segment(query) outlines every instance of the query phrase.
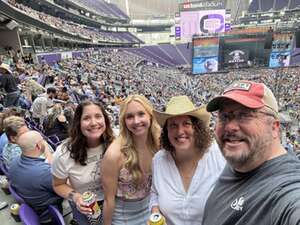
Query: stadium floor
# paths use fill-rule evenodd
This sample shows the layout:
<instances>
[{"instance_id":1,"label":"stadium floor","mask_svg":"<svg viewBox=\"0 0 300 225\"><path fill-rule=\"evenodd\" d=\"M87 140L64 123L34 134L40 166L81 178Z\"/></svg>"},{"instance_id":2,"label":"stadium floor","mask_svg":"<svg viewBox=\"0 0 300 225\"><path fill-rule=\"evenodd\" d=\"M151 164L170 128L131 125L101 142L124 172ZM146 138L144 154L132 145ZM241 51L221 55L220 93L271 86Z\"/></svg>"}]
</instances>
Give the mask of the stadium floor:
<instances>
[{"instance_id":1,"label":"stadium floor","mask_svg":"<svg viewBox=\"0 0 300 225\"><path fill-rule=\"evenodd\" d=\"M4 192L1 187L0 190L0 201L6 201L8 204L8 206L0 211L0 224L3 225L20 225L23 223L19 222L16 222L10 213L10 206L15 203L15 200L14 200L12 195L4 193ZM69 207L67 202L65 200L63 204L64 211L64 215L68 213L71 209ZM70 222L72 218L71 214L64 217L66 224L66 225L70 224Z\"/></svg>"}]
</instances>

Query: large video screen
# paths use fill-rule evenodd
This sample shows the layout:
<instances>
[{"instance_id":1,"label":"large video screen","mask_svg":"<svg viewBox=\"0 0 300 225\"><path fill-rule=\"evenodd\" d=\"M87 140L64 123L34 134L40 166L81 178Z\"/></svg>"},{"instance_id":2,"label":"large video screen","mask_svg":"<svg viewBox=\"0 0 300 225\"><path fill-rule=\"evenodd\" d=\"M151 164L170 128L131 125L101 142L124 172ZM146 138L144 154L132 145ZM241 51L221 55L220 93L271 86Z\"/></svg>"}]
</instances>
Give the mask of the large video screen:
<instances>
[{"instance_id":1,"label":"large video screen","mask_svg":"<svg viewBox=\"0 0 300 225\"><path fill-rule=\"evenodd\" d=\"M233 49L235 50L227 51L225 53L225 63L230 64L236 64L247 63L247 62L249 58L249 53L247 49Z\"/></svg>"},{"instance_id":2,"label":"large video screen","mask_svg":"<svg viewBox=\"0 0 300 225\"><path fill-rule=\"evenodd\" d=\"M213 10L191 11L186 11L180 12L180 23L181 37L184 38L192 38L192 36L196 34L198 35L211 33L215 33L224 32L225 30L225 9L221 9L219 10Z\"/></svg>"},{"instance_id":3,"label":"large video screen","mask_svg":"<svg viewBox=\"0 0 300 225\"><path fill-rule=\"evenodd\" d=\"M291 53L290 51L285 51L287 52L273 52L270 54L269 67L272 68L282 67L286 67L290 65Z\"/></svg>"},{"instance_id":4,"label":"large video screen","mask_svg":"<svg viewBox=\"0 0 300 225\"><path fill-rule=\"evenodd\" d=\"M218 70L219 62L218 64L219 44L219 39L217 38L200 38L198 39L194 39L193 42L193 52L192 67L193 65L192 72L194 74L209 73L213 72L217 72Z\"/></svg>"},{"instance_id":5,"label":"large video screen","mask_svg":"<svg viewBox=\"0 0 300 225\"><path fill-rule=\"evenodd\" d=\"M273 37L272 45L272 49L269 60L269 66L270 68L287 67L290 65L291 55L293 40L293 35L288 33L283 33L285 34L274 34Z\"/></svg>"}]
</instances>

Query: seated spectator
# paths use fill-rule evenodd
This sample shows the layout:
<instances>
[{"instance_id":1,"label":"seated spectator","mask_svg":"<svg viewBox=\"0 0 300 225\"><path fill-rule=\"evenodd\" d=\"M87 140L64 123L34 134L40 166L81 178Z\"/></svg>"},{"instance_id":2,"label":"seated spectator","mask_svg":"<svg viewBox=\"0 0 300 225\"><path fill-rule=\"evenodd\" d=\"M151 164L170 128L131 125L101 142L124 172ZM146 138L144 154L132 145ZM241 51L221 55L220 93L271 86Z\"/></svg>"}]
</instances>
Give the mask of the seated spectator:
<instances>
[{"instance_id":1,"label":"seated spectator","mask_svg":"<svg viewBox=\"0 0 300 225\"><path fill-rule=\"evenodd\" d=\"M47 162L52 162L52 154L47 149L46 144L41 135L36 131L28 131L20 136L17 141L22 151L21 157L13 162L9 170L9 176L11 184L19 195L23 198L25 202L31 206L37 213L40 217L41 224L51 224L47 209L49 205L56 205L62 213L62 204L63 199L54 193L52 186L51 165ZM45 155L46 160L40 156Z\"/></svg>"},{"instance_id":2,"label":"seated spectator","mask_svg":"<svg viewBox=\"0 0 300 225\"><path fill-rule=\"evenodd\" d=\"M0 66L0 75L1 73L0 80L0 88L3 88L5 91L6 92L3 104L5 107L16 106L17 106L19 96L20 92L18 87L17 84L16 80L12 74L12 72L10 69L9 65L2 63Z\"/></svg>"},{"instance_id":3,"label":"seated spectator","mask_svg":"<svg viewBox=\"0 0 300 225\"><path fill-rule=\"evenodd\" d=\"M51 112L48 116L46 120L44 122L44 126L43 124L45 135L47 136L56 135L59 139L60 141L66 139L68 136L68 121L67 121L62 107L61 104L55 104L51 110Z\"/></svg>"},{"instance_id":4,"label":"seated spectator","mask_svg":"<svg viewBox=\"0 0 300 225\"><path fill-rule=\"evenodd\" d=\"M57 99L64 101L68 101L69 99L69 95L66 87L63 87L57 94Z\"/></svg>"},{"instance_id":5,"label":"seated spectator","mask_svg":"<svg viewBox=\"0 0 300 225\"><path fill-rule=\"evenodd\" d=\"M23 118L22 117L14 116L10 116L4 120L4 130L6 134L8 139L8 143L4 146L2 153L3 159L5 165L9 170L11 164L14 159L18 158L21 154L21 150L17 143L16 142L19 136L29 130Z\"/></svg>"},{"instance_id":6,"label":"seated spectator","mask_svg":"<svg viewBox=\"0 0 300 225\"><path fill-rule=\"evenodd\" d=\"M56 88L52 87L48 87L46 93L45 93L37 97L33 102L31 108L32 116L35 121L40 125L42 125L45 118L47 117L48 113L48 109L53 106L53 99L55 98L56 94Z\"/></svg>"},{"instance_id":7,"label":"seated spectator","mask_svg":"<svg viewBox=\"0 0 300 225\"><path fill-rule=\"evenodd\" d=\"M1 132L0 141L0 156L2 156L2 152L4 147L8 142L8 139L6 133L4 132L4 128L3 122L5 118L7 118L11 116L15 116L24 117L25 111L15 107L11 107L4 110L0 114L0 131L3 131L3 132Z\"/></svg>"}]
</instances>

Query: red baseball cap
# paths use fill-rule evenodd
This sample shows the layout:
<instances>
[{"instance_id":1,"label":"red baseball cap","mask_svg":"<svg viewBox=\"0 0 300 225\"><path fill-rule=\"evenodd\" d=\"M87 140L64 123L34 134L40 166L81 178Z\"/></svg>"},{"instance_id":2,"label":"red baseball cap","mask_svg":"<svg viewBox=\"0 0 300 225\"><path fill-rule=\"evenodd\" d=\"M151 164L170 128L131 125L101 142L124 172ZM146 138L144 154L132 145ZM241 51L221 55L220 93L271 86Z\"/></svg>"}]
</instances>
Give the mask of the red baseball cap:
<instances>
[{"instance_id":1,"label":"red baseball cap","mask_svg":"<svg viewBox=\"0 0 300 225\"><path fill-rule=\"evenodd\" d=\"M277 114L278 114L278 105L275 97L270 89L266 85L262 83L258 83L250 81L243 80L235 82L225 89L222 95L218 96L214 98L208 103L207 107L207 111L210 112L216 111L220 109L220 105L225 99L229 99L234 101L244 106L252 109L256 109L261 108L265 106L269 108Z\"/></svg>"}]
</instances>

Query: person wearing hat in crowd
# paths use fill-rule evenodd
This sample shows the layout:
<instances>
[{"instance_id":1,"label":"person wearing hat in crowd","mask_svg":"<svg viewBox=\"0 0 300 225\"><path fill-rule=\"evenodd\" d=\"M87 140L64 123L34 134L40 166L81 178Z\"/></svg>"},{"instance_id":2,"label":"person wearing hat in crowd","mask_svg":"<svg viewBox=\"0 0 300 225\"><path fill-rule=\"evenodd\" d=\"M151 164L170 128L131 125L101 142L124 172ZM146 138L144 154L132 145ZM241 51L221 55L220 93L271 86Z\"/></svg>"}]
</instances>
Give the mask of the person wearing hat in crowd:
<instances>
[{"instance_id":1,"label":"person wearing hat in crowd","mask_svg":"<svg viewBox=\"0 0 300 225\"><path fill-rule=\"evenodd\" d=\"M3 103L4 107L17 106L20 93L19 89L17 85L17 82L12 73L8 64L2 63L0 66L0 88L4 89L5 91L5 95Z\"/></svg>"},{"instance_id":2,"label":"person wearing hat in crowd","mask_svg":"<svg viewBox=\"0 0 300 225\"><path fill-rule=\"evenodd\" d=\"M300 224L300 163L295 156L287 153L280 141L280 122L278 118L278 107L276 99L270 89L262 83L258 83L249 81L237 81L227 88L222 95L216 97L208 103L207 108L209 112L218 111L215 133L217 141L222 152L228 163L223 171L207 201L204 214L203 224L208 225L249 225L260 224L293 225Z\"/></svg>"},{"instance_id":3,"label":"person wearing hat in crowd","mask_svg":"<svg viewBox=\"0 0 300 225\"><path fill-rule=\"evenodd\" d=\"M167 225L176 225L180 224L193 225L202 224L203 213L206 200L209 194L212 190L217 179L221 173L225 165L225 161L217 145L213 140L209 127L210 119L210 114L206 111L205 106L195 107L187 96L177 96L171 98L167 104L165 112L154 111L154 114L162 128L161 141L162 149L154 156L152 168L153 178L151 192L150 206L152 213L159 212L165 217Z\"/></svg>"}]
</instances>

